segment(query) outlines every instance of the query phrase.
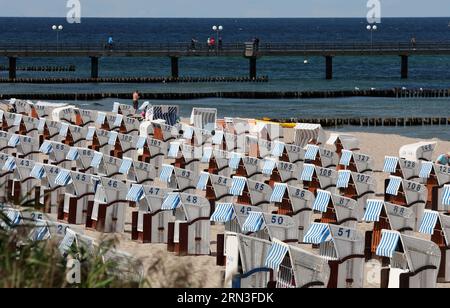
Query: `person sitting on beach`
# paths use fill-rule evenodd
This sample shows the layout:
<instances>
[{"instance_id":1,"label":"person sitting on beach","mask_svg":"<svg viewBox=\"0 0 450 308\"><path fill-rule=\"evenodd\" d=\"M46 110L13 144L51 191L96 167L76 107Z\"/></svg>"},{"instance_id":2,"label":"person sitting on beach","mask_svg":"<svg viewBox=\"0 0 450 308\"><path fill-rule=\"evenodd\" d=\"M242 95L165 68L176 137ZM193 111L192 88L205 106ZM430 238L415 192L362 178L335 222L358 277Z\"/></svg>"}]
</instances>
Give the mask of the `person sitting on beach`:
<instances>
[{"instance_id":1,"label":"person sitting on beach","mask_svg":"<svg viewBox=\"0 0 450 308\"><path fill-rule=\"evenodd\" d=\"M450 153L446 153L448 154L443 154L438 157L436 161L436 164L447 166L448 164L450 167Z\"/></svg>"}]
</instances>

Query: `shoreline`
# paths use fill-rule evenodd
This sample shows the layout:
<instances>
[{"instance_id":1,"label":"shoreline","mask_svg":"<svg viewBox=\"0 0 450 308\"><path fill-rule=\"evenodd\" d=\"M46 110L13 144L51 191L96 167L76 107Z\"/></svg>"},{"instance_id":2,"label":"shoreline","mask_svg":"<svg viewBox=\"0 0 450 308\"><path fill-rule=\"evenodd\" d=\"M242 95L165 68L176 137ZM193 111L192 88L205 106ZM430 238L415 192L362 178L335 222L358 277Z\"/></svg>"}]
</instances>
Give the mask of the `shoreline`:
<instances>
[{"instance_id":1,"label":"shoreline","mask_svg":"<svg viewBox=\"0 0 450 308\"><path fill-rule=\"evenodd\" d=\"M413 89L390 88L392 89L374 89L352 90L309 91L222 91L200 92L145 92L141 93L141 99L164 100L193 100L209 98L236 99L254 99L258 100L269 99L326 99L339 98L362 97L387 98L450 98L450 88L422 89L423 88ZM44 100L56 100L89 101L99 100L108 98L117 99L130 99L130 93L120 92L115 93L93 92L88 93L10 93L0 94L0 99L3 100L14 98L19 99Z\"/></svg>"}]
</instances>

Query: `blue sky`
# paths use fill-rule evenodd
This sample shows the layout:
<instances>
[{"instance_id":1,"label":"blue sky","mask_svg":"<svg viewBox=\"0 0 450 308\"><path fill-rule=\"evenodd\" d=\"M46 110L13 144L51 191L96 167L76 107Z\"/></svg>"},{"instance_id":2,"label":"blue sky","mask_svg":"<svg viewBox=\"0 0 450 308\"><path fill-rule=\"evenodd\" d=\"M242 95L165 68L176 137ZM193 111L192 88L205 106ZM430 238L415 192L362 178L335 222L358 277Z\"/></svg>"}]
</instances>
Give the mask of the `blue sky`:
<instances>
[{"instance_id":1,"label":"blue sky","mask_svg":"<svg viewBox=\"0 0 450 308\"><path fill-rule=\"evenodd\" d=\"M82 7L82 17L365 17L367 12L366 4L368 0L223 0L142 0L80 0ZM381 0L382 6L382 17L419 17L450 16L450 0ZM0 0L0 16L31 17L61 17L66 16L67 10L66 6L67 0Z\"/></svg>"}]
</instances>

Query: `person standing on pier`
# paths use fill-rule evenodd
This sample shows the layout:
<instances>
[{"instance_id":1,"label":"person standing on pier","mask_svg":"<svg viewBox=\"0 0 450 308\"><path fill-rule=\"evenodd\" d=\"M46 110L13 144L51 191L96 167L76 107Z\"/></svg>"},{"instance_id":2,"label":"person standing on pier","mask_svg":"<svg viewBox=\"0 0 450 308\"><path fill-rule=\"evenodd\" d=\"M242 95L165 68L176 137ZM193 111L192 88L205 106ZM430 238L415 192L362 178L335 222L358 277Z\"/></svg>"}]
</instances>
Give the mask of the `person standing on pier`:
<instances>
[{"instance_id":1,"label":"person standing on pier","mask_svg":"<svg viewBox=\"0 0 450 308\"><path fill-rule=\"evenodd\" d=\"M223 41L222 37L219 37L218 42L218 49L221 50L223 49Z\"/></svg>"},{"instance_id":2,"label":"person standing on pier","mask_svg":"<svg viewBox=\"0 0 450 308\"><path fill-rule=\"evenodd\" d=\"M198 41L194 38L192 38L191 41L191 45L190 49L191 51L195 51L196 49L196 44Z\"/></svg>"},{"instance_id":3,"label":"person standing on pier","mask_svg":"<svg viewBox=\"0 0 450 308\"><path fill-rule=\"evenodd\" d=\"M107 43L108 49L111 50L113 49L114 42L112 37L109 37Z\"/></svg>"},{"instance_id":4,"label":"person standing on pier","mask_svg":"<svg viewBox=\"0 0 450 308\"><path fill-rule=\"evenodd\" d=\"M133 95L133 108L137 111L139 107L139 103L140 95L139 91L136 90L133 94L132 97Z\"/></svg>"}]
</instances>

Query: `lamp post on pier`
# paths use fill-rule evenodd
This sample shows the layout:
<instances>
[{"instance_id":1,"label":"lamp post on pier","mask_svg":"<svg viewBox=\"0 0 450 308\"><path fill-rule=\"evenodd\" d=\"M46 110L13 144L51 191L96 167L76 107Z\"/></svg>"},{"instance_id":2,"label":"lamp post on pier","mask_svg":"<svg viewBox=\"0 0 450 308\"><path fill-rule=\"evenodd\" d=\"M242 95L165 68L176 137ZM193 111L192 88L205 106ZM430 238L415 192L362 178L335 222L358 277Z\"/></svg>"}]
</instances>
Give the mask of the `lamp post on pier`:
<instances>
[{"instance_id":1,"label":"lamp post on pier","mask_svg":"<svg viewBox=\"0 0 450 308\"><path fill-rule=\"evenodd\" d=\"M377 25L367 25L366 29L369 31L370 31L371 35L371 49L373 49L373 33L378 30L378 29Z\"/></svg>"},{"instance_id":2,"label":"lamp post on pier","mask_svg":"<svg viewBox=\"0 0 450 308\"><path fill-rule=\"evenodd\" d=\"M216 50L218 53L219 49L219 44L220 36L220 32L223 31L223 26L219 25L219 26L214 25L212 28L212 29L216 34Z\"/></svg>"},{"instance_id":3,"label":"lamp post on pier","mask_svg":"<svg viewBox=\"0 0 450 308\"><path fill-rule=\"evenodd\" d=\"M63 29L63 26L62 25L56 26L58 25L53 25L52 28L52 30L56 32L56 50L58 54L59 48L59 31L60 33Z\"/></svg>"}]
</instances>

